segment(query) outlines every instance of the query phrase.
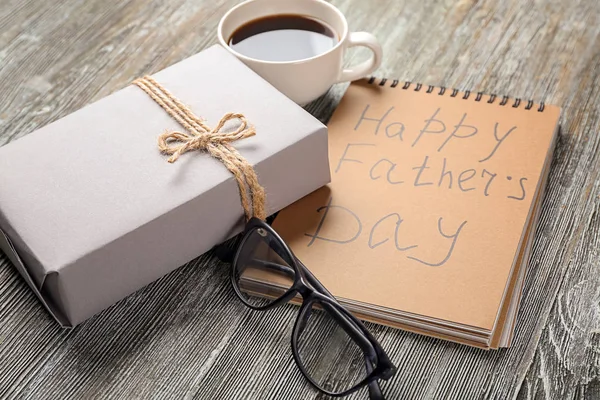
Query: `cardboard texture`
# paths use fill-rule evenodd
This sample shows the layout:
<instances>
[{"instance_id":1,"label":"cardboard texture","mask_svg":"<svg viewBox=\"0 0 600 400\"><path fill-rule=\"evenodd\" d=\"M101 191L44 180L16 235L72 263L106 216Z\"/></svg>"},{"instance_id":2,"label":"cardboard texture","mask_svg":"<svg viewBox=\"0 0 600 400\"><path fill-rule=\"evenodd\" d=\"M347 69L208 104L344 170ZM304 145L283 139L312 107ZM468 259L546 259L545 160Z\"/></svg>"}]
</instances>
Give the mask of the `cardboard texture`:
<instances>
[{"instance_id":1,"label":"cardboard texture","mask_svg":"<svg viewBox=\"0 0 600 400\"><path fill-rule=\"evenodd\" d=\"M502 106L500 97L490 104L490 96L473 94L466 100L462 92L439 95L440 89L391 87L361 81L351 85L329 123L329 148L331 163L332 183L282 210L273 225L296 255L342 303L368 319L484 348L506 346L510 343L532 238L557 133L560 108L548 106L540 113L537 104L513 107L515 99Z\"/></svg>"},{"instance_id":2,"label":"cardboard texture","mask_svg":"<svg viewBox=\"0 0 600 400\"><path fill-rule=\"evenodd\" d=\"M0 149L0 246L58 322L65 326L73 326L192 259L240 231L243 225L243 213L235 180L222 164L205 153L197 151L184 154L176 163L170 165L157 148L157 137L166 130L184 130L139 87L129 86L113 94ZM221 47L214 46L152 76L213 127L227 111L243 113L256 128L257 136L232 143L256 169L260 182L266 188L268 212L275 212L330 181L327 147L327 127L276 90Z\"/></svg>"}]
</instances>

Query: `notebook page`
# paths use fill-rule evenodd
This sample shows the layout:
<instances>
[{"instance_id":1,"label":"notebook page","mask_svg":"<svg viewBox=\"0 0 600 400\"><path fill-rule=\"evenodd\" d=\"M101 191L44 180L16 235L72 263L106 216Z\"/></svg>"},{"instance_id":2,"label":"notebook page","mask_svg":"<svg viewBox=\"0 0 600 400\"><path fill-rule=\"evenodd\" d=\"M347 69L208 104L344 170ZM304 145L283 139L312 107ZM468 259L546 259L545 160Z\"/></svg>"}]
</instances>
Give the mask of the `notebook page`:
<instances>
[{"instance_id":1,"label":"notebook page","mask_svg":"<svg viewBox=\"0 0 600 400\"><path fill-rule=\"evenodd\" d=\"M508 280L514 264L546 156L552 142L559 115L559 108L548 106L540 113L537 104L526 110L523 102L514 107L514 98L500 106L501 98L489 103L490 97L472 94L465 100L465 93L440 92L439 87L429 93L428 88L379 86L362 81L351 85L329 123L329 151L332 179L330 184L284 209L275 220L274 226L294 252L334 295L359 301L489 330L493 327Z\"/></svg>"}]
</instances>

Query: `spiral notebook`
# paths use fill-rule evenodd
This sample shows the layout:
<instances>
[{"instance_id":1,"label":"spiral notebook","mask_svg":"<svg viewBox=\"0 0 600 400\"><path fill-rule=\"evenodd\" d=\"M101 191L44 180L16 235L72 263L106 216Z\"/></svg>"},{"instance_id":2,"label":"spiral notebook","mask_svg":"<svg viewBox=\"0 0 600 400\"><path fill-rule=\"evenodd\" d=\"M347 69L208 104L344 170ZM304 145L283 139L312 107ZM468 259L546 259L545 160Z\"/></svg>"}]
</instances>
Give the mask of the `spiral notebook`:
<instances>
[{"instance_id":1,"label":"spiral notebook","mask_svg":"<svg viewBox=\"0 0 600 400\"><path fill-rule=\"evenodd\" d=\"M512 338L532 241L558 130L560 108L531 101L392 80L372 78L351 84L329 123L329 151L332 182L281 211L273 225L297 256L345 306L366 320L483 348L508 347ZM254 287L265 294L275 284L264 275Z\"/></svg>"}]
</instances>

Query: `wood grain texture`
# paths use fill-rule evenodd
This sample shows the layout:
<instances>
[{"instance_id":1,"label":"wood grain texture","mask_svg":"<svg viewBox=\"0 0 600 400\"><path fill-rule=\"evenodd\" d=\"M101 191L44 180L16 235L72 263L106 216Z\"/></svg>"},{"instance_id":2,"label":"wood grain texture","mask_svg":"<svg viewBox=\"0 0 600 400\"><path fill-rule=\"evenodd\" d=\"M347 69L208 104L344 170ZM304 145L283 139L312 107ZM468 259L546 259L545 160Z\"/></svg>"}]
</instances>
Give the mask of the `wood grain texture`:
<instances>
[{"instance_id":1,"label":"wood grain texture","mask_svg":"<svg viewBox=\"0 0 600 400\"><path fill-rule=\"evenodd\" d=\"M513 348L488 352L369 324L400 369L397 376L383 385L389 399L600 399L600 5L594 0L425 1L417 0L334 0L348 18L351 29L371 31L381 40L386 55L379 76L542 100L563 107L562 127L532 254ZM289 341L296 310L292 305L266 313L250 312L235 298L227 279L228 267L207 253L72 330L61 330L40 305L4 255L0 255L0 399L148 399L323 399L303 380L291 357ZM142 74L155 72L216 42L215 31L219 19L235 0L2 0L0 10L0 145L14 140L124 86ZM326 123L346 88L340 84L306 108ZM363 58L364 51L352 51L348 64ZM350 398L367 399L365 390Z\"/></svg>"}]
</instances>

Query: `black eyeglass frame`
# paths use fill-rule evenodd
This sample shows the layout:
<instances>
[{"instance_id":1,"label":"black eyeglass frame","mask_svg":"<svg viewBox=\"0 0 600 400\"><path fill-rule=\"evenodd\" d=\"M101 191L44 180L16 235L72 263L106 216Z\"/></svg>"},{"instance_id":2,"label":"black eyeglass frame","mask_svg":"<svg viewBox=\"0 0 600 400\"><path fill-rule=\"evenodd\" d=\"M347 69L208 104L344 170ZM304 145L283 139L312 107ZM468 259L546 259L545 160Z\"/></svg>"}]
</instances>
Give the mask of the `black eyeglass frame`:
<instances>
[{"instance_id":1,"label":"black eyeglass frame","mask_svg":"<svg viewBox=\"0 0 600 400\"><path fill-rule=\"evenodd\" d=\"M293 356L296 363L304 376L315 388L328 395L335 397L340 397L348 395L368 385L371 399L383 399L378 381L380 379L387 380L395 374L396 368L378 342L358 319L343 307L294 254L284 241L270 225L257 218L252 218L247 222L243 237L238 247L232 263L231 276L231 282L235 292L242 302L251 309L261 311L268 310L288 302L298 294L302 296L302 303L293 330L291 342ZM309 317L314 303L318 303L324 308L361 348L365 354L365 362L367 370L367 376L362 380L349 389L338 393L324 389L315 381L305 369L298 350L298 340L304 325ZM280 254L290 265L294 270L294 281L291 287L283 294L272 302L264 306L257 306L249 303L237 283L237 266L240 254L251 233L260 228L267 230L276 240L281 249L286 254Z\"/></svg>"}]
</instances>

